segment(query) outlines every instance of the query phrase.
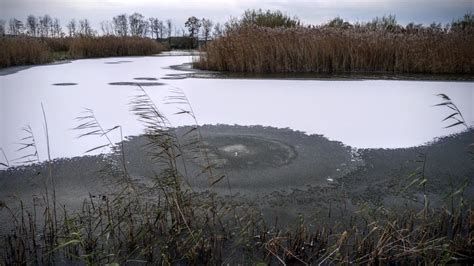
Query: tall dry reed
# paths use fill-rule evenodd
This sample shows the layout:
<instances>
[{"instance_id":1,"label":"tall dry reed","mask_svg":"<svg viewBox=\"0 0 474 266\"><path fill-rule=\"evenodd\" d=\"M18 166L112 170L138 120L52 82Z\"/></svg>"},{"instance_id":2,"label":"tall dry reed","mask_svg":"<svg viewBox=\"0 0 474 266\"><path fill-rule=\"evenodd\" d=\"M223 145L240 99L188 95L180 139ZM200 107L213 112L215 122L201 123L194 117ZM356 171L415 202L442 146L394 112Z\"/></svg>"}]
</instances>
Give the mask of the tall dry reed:
<instances>
[{"instance_id":1,"label":"tall dry reed","mask_svg":"<svg viewBox=\"0 0 474 266\"><path fill-rule=\"evenodd\" d=\"M98 37L51 38L38 38L22 36L14 37L0 37L0 67L7 67L21 65L41 64L50 62L60 59L73 59L99 57L128 56L139 56L157 54L166 49L163 45L151 39L135 37L116 37L112 36Z\"/></svg>"},{"instance_id":2,"label":"tall dry reed","mask_svg":"<svg viewBox=\"0 0 474 266\"><path fill-rule=\"evenodd\" d=\"M203 55L194 63L198 67L204 69L222 71L260 73L291 73L295 72L334 73L380 72L399 73L454 74L474 74L474 55L472 51L474 40L474 32L420 30L416 32L411 32L403 30L395 31L386 31L372 30L363 27L347 29L324 27L307 28L303 27L283 28L253 27L234 28L208 44Z\"/></svg>"},{"instance_id":3,"label":"tall dry reed","mask_svg":"<svg viewBox=\"0 0 474 266\"><path fill-rule=\"evenodd\" d=\"M103 37L90 37L76 38L72 39L68 52L72 58L108 57L113 56L130 56L149 55L156 54L165 50L164 46L151 39L135 37L124 37L107 36Z\"/></svg>"},{"instance_id":4,"label":"tall dry reed","mask_svg":"<svg viewBox=\"0 0 474 266\"><path fill-rule=\"evenodd\" d=\"M41 64L53 61L52 60L51 55L49 49L47 45L39 39L32 38L28 37L20 37L10 38L0 37L0 67L7 67L19 65Z\"/></svg>"}]
</instances>

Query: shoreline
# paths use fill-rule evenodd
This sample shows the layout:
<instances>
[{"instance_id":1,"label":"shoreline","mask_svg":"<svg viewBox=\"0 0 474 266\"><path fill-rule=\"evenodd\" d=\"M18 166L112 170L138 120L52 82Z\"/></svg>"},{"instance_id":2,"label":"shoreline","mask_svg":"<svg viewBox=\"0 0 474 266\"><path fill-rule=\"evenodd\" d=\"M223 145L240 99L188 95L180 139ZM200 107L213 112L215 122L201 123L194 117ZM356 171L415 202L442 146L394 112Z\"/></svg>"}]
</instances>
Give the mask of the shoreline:
<instances>
[{"instance_id":1,"label":"shoreline","mask_svg":"<svg viewBox=\"0 0 474 266\"><path fill-rule=\"evenodd\" d=\"M199 69L194 67L192 62L179 65L171 65L169 68L180 71L189 72L182 75L176 75L172 78L233 79L266 80L310 80L335 81L374 80L412 81L435 82L444 81L447 82L474 82L474 75L464 74L433 74L411 73L372 72L325 73L314 73L310 72L292 73L259 73L216 71ZM43 64L23 65L15 66L4 68L0 68L0 76L6 76L20 72L33 67L68 64L78 60L90 59L123 58L150 57L187 56L199 56L199 50L171 50L152 55L134 56L117 56L68 59L55 61Z\"/></svg>"},{"instance_id":2,"label":"shoreline","mask_svg":"<svg viewBox=\"0 0 474 266\"><path fill-rule=\"evenodd\" d=\"M49 63L39 64L25 65L13 66L4 68L0 68L0 76L6 76L20 72L34 67L49 66L68 64L75 62L73 61L82 60L107 59L108 58L128 58L145 57L149 57L162 56L160 52L159 54L140 56L131 55L123 56L118 56L96 57L87 57L81 58L69 59L54 61Z\"/></svg>"},{"instance_id":3,"label":"shoreline","mask_svg":"<svg viewBox=\"0 0 474 266\"><path fill-rule=\"evenodd\" d=\"M474 82L474 75L464 74L434 74L408 73L375 72L359 72L337 73L313 73L309 72L291 73L259 73L215 71L209 70L205 70L193 67L193 63L186 63L188 64L170 66L171 69L188 72L193 71L185 76L189 78L229 79L238 79L261 80L319 80L328 81L332 80L337 81L372 80L382 80L405 81L410 81L437 82L441 81L454 82Z\"/></svg>"}]
</instances>

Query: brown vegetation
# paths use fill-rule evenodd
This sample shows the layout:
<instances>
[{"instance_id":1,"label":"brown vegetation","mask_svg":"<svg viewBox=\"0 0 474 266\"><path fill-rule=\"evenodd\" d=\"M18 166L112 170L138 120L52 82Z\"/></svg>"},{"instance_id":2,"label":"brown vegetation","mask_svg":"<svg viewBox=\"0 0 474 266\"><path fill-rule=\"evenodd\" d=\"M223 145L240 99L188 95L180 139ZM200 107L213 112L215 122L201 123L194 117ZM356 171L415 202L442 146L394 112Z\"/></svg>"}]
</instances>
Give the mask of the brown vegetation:
<instances>
[{"instance_id":1,"label":"brown vegetation","mask_svg":"<svg viewBox=\"0 0 474 266\"><path fill-rule=\"evenodd\" d=\"M397 23L395 16L378 17L369 22L352 24L340 18L336 18L323 25L302 26L297 18L291 18L279 12L246 11L240 20L231 20L226 24L226 28L221 35L205 47L205 51L195 64L198 68L221 71L260 73L292 73L296 72L313 73L362 73L373 72L396 73L457 74L474 74L474 55L471 51L474 40L474 17L471 13L445 26L434 23L427 27L420 24L410 23L404 27Z\"/></svg>"},{"instance_id":2,"label":"brown vegetation","mask_svg":"<svg viewBox=\"0 0 474 266\"><path fill-rule=\"evenodd\" d=\"M74 39L69 48L70 55L74 58L106 57L111 56L132 56L156 54L164 50L165 50L164 46L150 39L137 37L122 37L106 36L108 37L93 38L95 37Z\"/></svg>"},{"instance_id":3,"label":"brown vegetation","mask_svg":"<svg viewBox=\"0 0 474 266\"><path fill-rule=\"evenodd\" d=\"M370 211L360 213L358 222L328 227L309 228L304 221L297 222L292 229L283 229L267 225L254 209L243 206L238 208L218 203L211 199L201 201L194 195L173 189L176 184L170 182L167 186L162 183L163 195L150 194L148 200L136 194L116 197L103 196L86 199L79 213L71 213L64 209L61 217L55 222L52 208L29 210L22 207L17 215L11 212L15 230L3 236L0 260L4 265L45 264L61 264L116 265L137 262L160 265L199 265L236 264L240 263L252 265L263 263L267 265L286 264L317 265L346 264L444 264L456 263L472 265L472 221L473 217L472 210L462 206L453 213L446 210L440 210L419 215L414 210L403 213L378 210L385 215L370 216ZM45 224L36 222L41 219L40 213L44 214ZM40 202L42 206L47 206L47 202Z\"/></svg>"},{"instance_id":4,"label":"brown vegetation","mask_svg":"<svg viewBox=\"0 0 474 266\"><path fill-rule=\"evenodd\" d=\"M73 59L97 57L127 56L150 55L158 53L166 49L164 46L148 38L132 37L117 37L113 36L97 37L52 38L38 38L32 37L18 36L16 37L0 37L0 67L7 67L19 65L41 64L51 62L58 59Z\"/></svg>"},{"instance_id":5,"label":"brown vegetation","mask_svg":"<svg viewBox=\"0 0 474 266\"><path fill-rule=\"evenodd\" d=\"M51 55L49 51L48 46L43 42L38 39L34 39L25 37L11 38L0 38L0 67L7 67L11 66L20 65L39 64L49 62L51 61Z\"/></svg>"},{"instance_id":6,"label":"brown vegetation","mask_svg":"<svg viewBox=\"0 0 474 266\"><path fill-rule=\"evenodd\" d=\"M474 55L471 51L474 40L474 34L468 34L461 32L420 32L414 33L377 31L362 29L304 28L280 28L274 29L262 27L247 27L238 30L234 30L208 44L205 50L206 54L201 57L196 64L199 68L222 71L262 73L280 73L303 72L330 73L363 72L425 73L435 74L442 73L470 74L474 73Z\"/></svg>"}]
</instances>

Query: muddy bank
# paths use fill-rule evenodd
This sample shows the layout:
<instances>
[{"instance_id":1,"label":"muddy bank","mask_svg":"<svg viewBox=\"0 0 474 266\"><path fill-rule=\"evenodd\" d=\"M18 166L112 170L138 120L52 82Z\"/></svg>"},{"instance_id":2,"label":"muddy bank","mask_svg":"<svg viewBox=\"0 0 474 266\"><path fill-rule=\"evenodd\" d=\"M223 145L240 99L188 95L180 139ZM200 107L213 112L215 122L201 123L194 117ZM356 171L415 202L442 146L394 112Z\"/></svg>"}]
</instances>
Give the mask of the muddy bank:
<instances>
[{"instance_id":1,"label":"muddy bank","mask_svg":"<svg viewBox=\"0 0 474 266\"><path fill-rule=\"evenodd\" d=\"M308 135L292 130L257 126L251 127L218 125L200 127L204 146L197 154L193 146L186 146L189 135L183 136L190 128L178 128L176 131L184 148L180 167L185 176L185 180L199 198L210 190L208 175L202 174L202 167L205 163L201 151L206 151L215 176L226 176L211 189L222 199L249 204L260 209L265 217L273 222L277 216L280 223L291 222L301 213L309 220L315 218L329 222L357 216L355 212L363 205L379 206L412 207L421 205L420 187L406 188L414 178L409 176L418 170L420 153L426 154L426 175L429 179L427 189L433 207L441 206L445 196L462 185L467 179L468 183L464 193L468 202L473 202L474 188L469 178L474 176L472 157L468 150L473 138L472 131L441 139L428 145L406 149L374 149L356 150L335 141L331 141L320 135ZM91 195L97 198L117 190L121 166L114 155L81 157L53 161L52 172L56 183L58 203L77 209L83 200ZM0 199L9 206L15 206L19 201L30 202L33 198L40 204L48 174L48 166L43 164L12 168L0 172ZM153 177L160 173L160 165L154 162L147 147L147 139L143 136L130 138L123 144L130 177L140 186L149 187L153 184ZM7 218L6 210L1 210L3 218Z\"/></svg>"}]
</instances>

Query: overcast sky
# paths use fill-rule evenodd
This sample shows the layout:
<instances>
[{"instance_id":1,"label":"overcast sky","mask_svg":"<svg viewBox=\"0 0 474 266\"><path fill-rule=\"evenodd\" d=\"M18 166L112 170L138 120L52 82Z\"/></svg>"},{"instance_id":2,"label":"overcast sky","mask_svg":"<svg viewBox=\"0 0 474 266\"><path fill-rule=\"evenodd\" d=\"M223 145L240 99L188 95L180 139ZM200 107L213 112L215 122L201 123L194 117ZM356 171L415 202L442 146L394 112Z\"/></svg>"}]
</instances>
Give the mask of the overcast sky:
<instances>
[{"instance_id":1,"label":"overcast sky","mask_svg":"<svg viewBox=\"0 0 474 266\"><path fill-rule=\"evenodd\" d=\"M394 14L402 25L412 21L419 23L429 24L434 21L444 23L451 22L453 18L458 18L469 12L473 12L474 0L292 0L234 0L230 1L220 0L0 0L0 19L8 20L13 17L25 20L28 14L38 15L49 14L60 19L63 25L72 18L88 18L97 29L99 24L103 20L109 20L117 14L138 12L148 17L157 17L163 20L172 19L174 24L181 28L186 19L192 15L200 18L205 17L217 22L225 22L232 16L239 16L244 10L252 8L257 9L278 9L290 15L296 15L306 24L317 24L326 22L332 18L339 16L350 21L366 21L376 16Z\"/></svg>"}]
</instances>

